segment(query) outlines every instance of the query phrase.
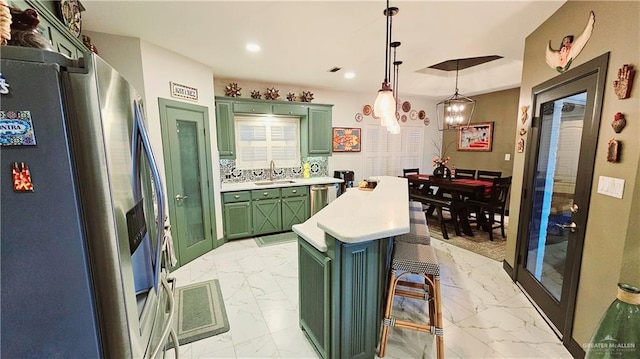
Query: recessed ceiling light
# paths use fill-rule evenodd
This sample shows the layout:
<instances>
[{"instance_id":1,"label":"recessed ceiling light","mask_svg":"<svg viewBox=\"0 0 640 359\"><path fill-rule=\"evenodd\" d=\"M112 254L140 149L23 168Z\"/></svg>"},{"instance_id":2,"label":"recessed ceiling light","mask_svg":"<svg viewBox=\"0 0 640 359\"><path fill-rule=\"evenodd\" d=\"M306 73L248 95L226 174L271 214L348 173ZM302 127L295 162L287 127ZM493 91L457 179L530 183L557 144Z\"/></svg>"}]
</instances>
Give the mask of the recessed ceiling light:
<instances>
[{"instance_id":1,"label":"recessed ceiling light","mask_svg":"<svg viewBox=\"0 0 640 359\"><path fill-rule=\"evenodd\" d=\"M355 73L353 72L346 72L344 75L345 78L348 79L353 79L355 77Z\"/></svg>"},{"instance_id":2,"label":"recessed ceiling light","mask_svg":"<svg viewBox=\"0 0 640 359\"><path fill-rule=\"evenodd\" d=\"M260 47L259 45L252 43L250 43L246 45L246 50L250 52L259 52L261 48Z\"/></svg>"}]
</instances>

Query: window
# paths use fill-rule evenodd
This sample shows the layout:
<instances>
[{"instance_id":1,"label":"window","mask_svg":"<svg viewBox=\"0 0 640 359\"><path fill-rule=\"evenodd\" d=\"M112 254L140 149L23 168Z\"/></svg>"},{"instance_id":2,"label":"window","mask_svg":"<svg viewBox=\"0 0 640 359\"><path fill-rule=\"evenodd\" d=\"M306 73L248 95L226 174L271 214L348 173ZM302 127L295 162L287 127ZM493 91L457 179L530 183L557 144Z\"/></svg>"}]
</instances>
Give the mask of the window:
<instances>
[{"instance_id":1,"label":"window","mask_svg":"<svg viewBox=\"0 0 640 359\"><path fill-rule=\"evenodd\" d=\"M378 125L366 125L364 128L363 138L364 170L364 178L383 175L398 176L402 175L402 168L419 168L422 162L423 154L423 150L424 126L403 126L400 134L396 135L390 134L385 127Z\"/></svg>"},{"instance_id":2,"label":"window","mask_svg":"<svg viewBox=\"0 0 640 359\"><path fill-rule=\"evenodd\" d=\"M236 150L237 155L236 162L236 168L243 169L268 168L272 159L278 167L300 167L300 120L296 117L277 117L235 116Z\"/></svg>"}]
</instances>

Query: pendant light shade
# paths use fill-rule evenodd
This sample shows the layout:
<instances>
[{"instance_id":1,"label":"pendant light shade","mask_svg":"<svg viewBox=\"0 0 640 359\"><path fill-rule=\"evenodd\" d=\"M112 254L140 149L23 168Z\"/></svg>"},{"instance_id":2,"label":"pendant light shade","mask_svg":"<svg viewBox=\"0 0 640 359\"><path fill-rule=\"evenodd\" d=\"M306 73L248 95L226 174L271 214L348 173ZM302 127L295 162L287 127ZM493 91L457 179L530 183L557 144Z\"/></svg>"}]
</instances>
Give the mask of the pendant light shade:
<instances>
[{"instance_id":1,"label":"pendant light shade","mask_svg":"<svg viewBox=\"0 0 640 359\"><path fill-rule=\"evenodd\" d=\"M459 60L456 60L456 85L454 95L440 102L436 106L436 111L438 127L439 131L448 130L457 130L459 127L468 126L474 113L476 101L463 95L459 94L458 89Z\"/></svg>"},{"instance_id":2,"label":"pendant light shade","mask_svg":"<svg viewBox=\"0 0 640 359\"><path fill-rule=\"evenodd\" d=\"M374 103L373 112L374 118L380 118L381 126L385 126L388 130L394 123L398 124L395 115L397 106L394 92L390 82L390 77L391 73L390 66L390 42L392 26L391 17L398 13L398 8L389 6L389 0L387 0L387 5L383 13L386 18L385 60L384 79Z\"/></svg>"},{"instance_id":3,"label":"pendant light shade","mask_svg":"<svg viewBox=\"0 0 640 359\"><path fill-rule=\"evenodd\" d=\"M374 116L383 119L386 117L390 118L395 116L396 106L396 101L393 94L393 90L388 82L382 84L382 88L378 91L378 95L375 101L373 111Z\"/></svg>"}]
</instances>

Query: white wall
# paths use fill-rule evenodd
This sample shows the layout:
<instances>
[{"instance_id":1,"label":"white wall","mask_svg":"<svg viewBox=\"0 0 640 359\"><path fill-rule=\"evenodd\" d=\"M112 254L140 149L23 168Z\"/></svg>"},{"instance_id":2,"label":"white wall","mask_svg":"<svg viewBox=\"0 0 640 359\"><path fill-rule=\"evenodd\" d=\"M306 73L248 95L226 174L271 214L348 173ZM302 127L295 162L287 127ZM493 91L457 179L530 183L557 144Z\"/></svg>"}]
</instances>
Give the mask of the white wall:
<instances>
[{"instance_id":1,"label":"white wall","mask_svg":"<svg viewBox=\"0 0 640 359\"><path fill-rule=\"evenodd\" d=\"M314 97L311 103L326 104L333 104L332 119L334 127L363 127L367 124L376 124L380 122L369 116L364 116L363 122L356 122L355 117L356 113L362 113L363 107L367 104L373 106L378 89L371 89L367 92L358 93L330 91L287 84L277 84L256 82L247 80L222 78L216 77L214 91L217 96L224 96L226 86L230 83L237 83L241 90L241 98L249 98L252 91L256 90L263 94L267 88L276 88L280 96L279 100L286 101L287 94L292 92L299 96L304 91L311 91ZM433 145L434 141L440 141L442 133L438 131L435 122L435 101L424 98L405 96L400 95L402 101L409 101L412 105L412 109L425 110L431 121L430 125L426 126L419 120L408 120L400 125L403 127L408 126L416 126L424 128L424 137L423 162L420 167L422 173L431 173L433 168L431 160L437 152ZM356 182L363 179L363 152L348 152L346 153L334 153L329 157L328 164L329 175L332 176L334 170L351 170L355 171L354 178Z\"/></svg>"},{"instance_id":2,"label":"white wall","mask_svg":"<svg viewBox=\"0 0 640 359\"><path fill-rule=\"evenodd\" d=\"M154 153L158 160L163 176L164 172L164 158L162 152L162 138L158 102L159 97L187 103L195 103L190 101L170 97L170 81L198 89L198 100L197 105L208 107L212 141L212 161L214 198L220 198L220 179L215 128L215 115L213 85L213 73L211 69L204 65L155 45L141 41L141 57L144 82L146 107L150 136L154 149ZM222 211L220 202L218 199L215 203L216 229L218 238L222 238L223 234L222 228Z\"/></svg>"}]
</instances>

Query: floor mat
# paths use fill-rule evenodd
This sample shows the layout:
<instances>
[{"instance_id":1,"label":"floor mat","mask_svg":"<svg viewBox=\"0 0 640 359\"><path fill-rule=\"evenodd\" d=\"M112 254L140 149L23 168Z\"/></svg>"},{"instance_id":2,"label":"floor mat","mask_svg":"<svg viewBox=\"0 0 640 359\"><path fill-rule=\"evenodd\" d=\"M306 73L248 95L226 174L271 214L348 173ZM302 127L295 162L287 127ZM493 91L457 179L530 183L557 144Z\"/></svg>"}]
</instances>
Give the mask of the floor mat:
<instances>
[{"instance_id":1,"label":"floor mat","mask_svg":"<svg viewBox=\"0 0 640 359\"><path fill-rule=\"evenodd\" d=\"M268 246L295 241L297 241L297 234L291 231L287 232L275 234L258 237L254 238L259 247L263 247Z\"/></svg>"},{"instance_id":2,"label":"floor mat","mask_svg":"<svg viewBox=\"0 0 640 359\"><path fill-rule=\"evenodd\" d=\"M174 297L177 314L174 323L178 337L179 344L184 345L202 339L229 331L230 328L218 280L212 280L177 288ZM167 347L172 348L174 344L169 341Z\"/></svg>"},{"instance_id":3,"label":"floor mat","mask_svg":"<svg viewBox=\"0 0 640 359\"><path fill-rule=\"evenodd\" d=\"M456 236L454 229L449 227L447 229L449 240L444 239L441 230L440 226L436 218L428 217L428 223L431 237L453 245L501 262L504 260L506 251L506 239L501 237L500 230L495 230L494 235L494 241L490 241L488 233L481 230L473 229L474 236L467 236L463 232L461 236Z\"/></svg>"}]
</instances>

